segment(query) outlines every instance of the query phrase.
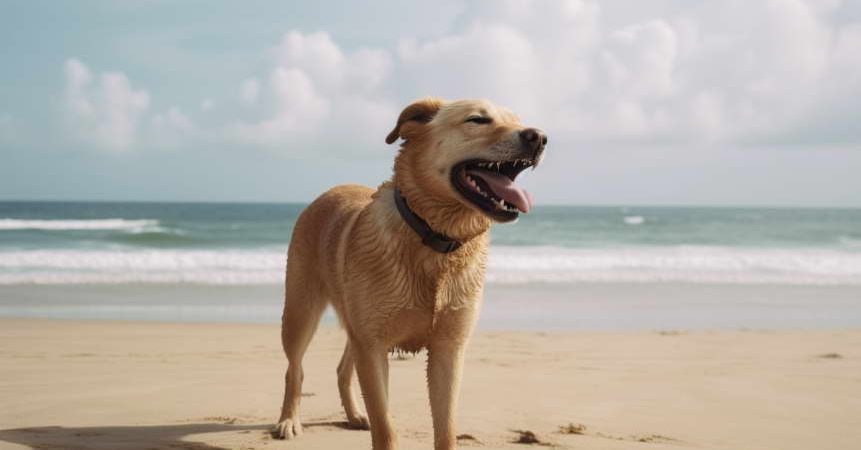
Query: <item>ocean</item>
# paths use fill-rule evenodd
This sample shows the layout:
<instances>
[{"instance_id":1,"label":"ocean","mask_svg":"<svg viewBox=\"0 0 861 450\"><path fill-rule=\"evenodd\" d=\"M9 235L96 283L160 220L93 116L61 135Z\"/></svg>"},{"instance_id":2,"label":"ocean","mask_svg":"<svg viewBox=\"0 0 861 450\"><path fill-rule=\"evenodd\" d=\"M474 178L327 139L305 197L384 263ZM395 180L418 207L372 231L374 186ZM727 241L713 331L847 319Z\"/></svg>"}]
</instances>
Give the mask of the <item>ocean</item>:
<instances>
[{"instance_id":1,"label":"ocean","mask_svg":"<svg viewBox=\"0 0 861 450\"><path fill-rule=\"evenodd\" d=\"M0 202L0 315L90 318L145 318L175 320L199 319L277 321L286 252L293 226L303 204L51 202ZM708 290L758 292L810 292L812 297L830 296L837 302L834 316L854 326L856 305L861 302L861 209L836 209L538 206L516 223L494 226L487 278L489 297L512 299L515 292L552 292L544 297L570 297L578 292L597 290L610 297L635 304L642 293L666 290L668 286L686 286L686 294L700 299ZM179 315L173 306L177 301L186 308ZM170 300L173 292L186 292L182 298ZM829 303L811 297L811 305ZM88 304L86 299L100 299L98 304Z\"/></svg>"}]
</instances>

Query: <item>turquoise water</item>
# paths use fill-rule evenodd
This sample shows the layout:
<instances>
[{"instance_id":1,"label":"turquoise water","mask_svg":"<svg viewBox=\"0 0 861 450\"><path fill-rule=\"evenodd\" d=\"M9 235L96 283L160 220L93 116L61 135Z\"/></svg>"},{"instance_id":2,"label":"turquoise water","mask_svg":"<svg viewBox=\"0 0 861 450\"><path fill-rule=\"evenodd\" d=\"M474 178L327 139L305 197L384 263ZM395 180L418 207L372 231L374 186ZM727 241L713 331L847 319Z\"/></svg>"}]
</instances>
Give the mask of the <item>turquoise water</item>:
<instances>
[{"instance_id":1,"label":"turquoise water","mask_svg":"<svg viewBox=\"0 0 861 450\"><path fill-rule=\"evenodd\" d=\"M861 317L861 210L825 209L585 207L539 207L516 223L494 227L481 329L569 330L574 329L831 328L858 327ZM0 202L0 316L210 322L277 322L280 316L285 255L293 225L304 204L62 203L36 202Z\"/></svg>"},{"instance_id":2,"label":"turquoise water","mask_svg":"<svg viewBox=\"0 0 861 450\"><path fill-rule=\"evenodd\" d=\"M789 209L665 207L586 207L540 206L514 224L495 226L487 280L491 284L653 282L679 281L689 283L810 285L861 285L861 209ZM0 285L175 283L253 285L279 283L283 276L284 258L294 223L304 204L237 204L0 202Z\"/></svg>"},{"instance_id":3,"label":"turquoise water","mask_svg":"<svg viewBox=\"0 0 861 450\"><path fill-rule=\"evenodd\" d=\"M681 207L606 207L538 206L532 214L522 215L517 224L496 226L493 230L493 242L500 245L586 247L704 245L786 248L819 247L861 251L861 209L713 208ZM117 245L133 248L248 248L286 245L294 223L305 204L153 203L0 202L0 251L12 248L111 248Z\"/></svg>"}]
</instances>

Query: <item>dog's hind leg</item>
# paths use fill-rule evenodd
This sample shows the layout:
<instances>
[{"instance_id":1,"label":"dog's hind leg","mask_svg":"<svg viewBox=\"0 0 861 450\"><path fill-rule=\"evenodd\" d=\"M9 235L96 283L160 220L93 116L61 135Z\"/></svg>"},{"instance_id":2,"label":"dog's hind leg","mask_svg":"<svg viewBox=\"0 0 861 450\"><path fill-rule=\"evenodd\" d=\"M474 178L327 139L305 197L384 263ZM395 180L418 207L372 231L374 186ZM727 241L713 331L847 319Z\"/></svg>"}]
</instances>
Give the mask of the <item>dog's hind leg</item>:
<instances>
[{"instance_id":1,"label":"dog's hind leg","mask_svg":"<svg viewBox=\"0 0 861 450\"><path fill-rule=\"evenodd\" d=\"M285 377L285 389L281 415L273 433L277 438L288 439L301 435L302 429L298 411L302 392L303 375L302 360L304 355L316 330L327 303L324 298L316 298L311 294L320 290L310 289L297 277L293 277L288 266L288 272L285 296L285 304L282 320L282 343L288 362L288 367Z\"/></svg>"},{"instance_id":2,"label":"dog's hind leg","mask_svg":"<svg viewBox=\"0 0 861 450\"><path fill-rule=\"evenodd\" d=\"M360 413L353 390L353 382L355 371L355 365L350 340L348 339L341 359L337 369L339 395L347 417L348 427L355 429L369 429L369 423L367 417Z\"/></svg>"}]
</instances>

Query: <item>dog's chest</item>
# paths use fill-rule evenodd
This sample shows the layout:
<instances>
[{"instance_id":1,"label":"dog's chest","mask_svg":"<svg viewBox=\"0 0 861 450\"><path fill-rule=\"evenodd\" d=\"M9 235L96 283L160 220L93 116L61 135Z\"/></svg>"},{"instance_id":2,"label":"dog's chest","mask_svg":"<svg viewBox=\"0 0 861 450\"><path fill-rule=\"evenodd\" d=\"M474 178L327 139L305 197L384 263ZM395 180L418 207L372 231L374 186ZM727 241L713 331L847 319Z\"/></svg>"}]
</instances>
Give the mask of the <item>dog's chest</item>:
<instances>
[{"instance_id":1,"label":"dog's chest","mask_svg":"<svg viewBox=\"0 0 861 450\"><path fill-rule=\"evenodd\" d=\"M388 329L388 340L391 346L408 352L416 352L427 346L433 327L433 312L422 309L404 309L397 312L393 317Z\"/></svg>"},{"instance_id":2,"label":"dog's chest","mask_svg":"<svg viewBox=\"0 0 861 450\"><path fill-rule=\"evenodd\" d=\"M416 284L416 290L421 292L415 298L420 301L417 306L432 313L460 308L474 299L481 289L483 282L483 272L480 265L452 265L445 260L428 258L421 266L421 273L414 279L419 280Z\"/></svg>"},{"instance_id":3,"label":"dog's chest","mask_svg":"<svg viewBox=\"0 0 861 450\"><path fill-rule=\"evenodd\" d=\"M409 351L416 351L425 347L440 317L447 316L460 310L465 310L476 307L481 289L481 273L472 273L465 270L441 270L439 266L425 265L423 274L415 274L411 300L393 315L388 328L393 346Z\"/></svg>"}]
</instances>

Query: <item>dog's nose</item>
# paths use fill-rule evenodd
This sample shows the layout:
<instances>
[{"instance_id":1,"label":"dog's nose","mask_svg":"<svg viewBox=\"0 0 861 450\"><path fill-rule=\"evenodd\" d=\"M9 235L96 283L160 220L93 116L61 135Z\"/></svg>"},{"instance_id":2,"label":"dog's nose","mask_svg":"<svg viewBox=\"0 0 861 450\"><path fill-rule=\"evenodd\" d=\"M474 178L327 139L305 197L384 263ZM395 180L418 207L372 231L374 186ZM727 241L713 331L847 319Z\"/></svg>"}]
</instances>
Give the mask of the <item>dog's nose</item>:
<instances>
[{"instance_id":1,"label":"dog's nose","mask_svg":"<svg viewBox=\"0 0 861 450\"><path fill-rule=\"evenodd\" d=\"M520 131L519 135L525 146L535 154L541 151L547 143L547 137L541 130L534 128L527 128Z\"/></svg>"}]
</instances>

